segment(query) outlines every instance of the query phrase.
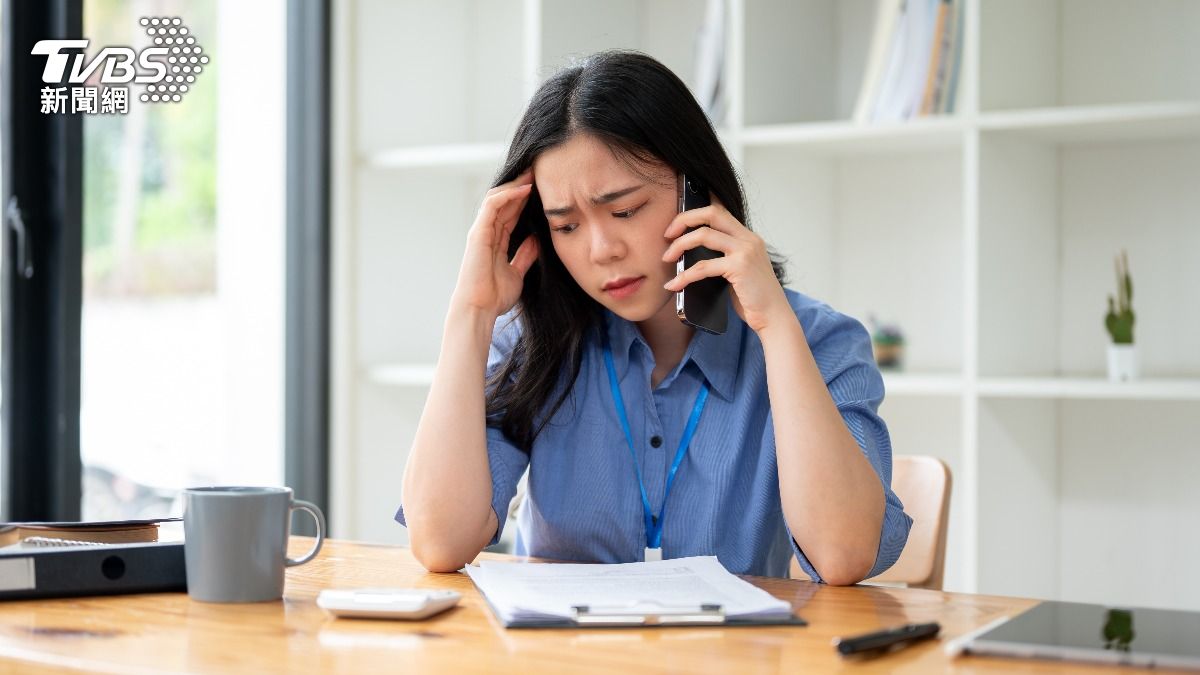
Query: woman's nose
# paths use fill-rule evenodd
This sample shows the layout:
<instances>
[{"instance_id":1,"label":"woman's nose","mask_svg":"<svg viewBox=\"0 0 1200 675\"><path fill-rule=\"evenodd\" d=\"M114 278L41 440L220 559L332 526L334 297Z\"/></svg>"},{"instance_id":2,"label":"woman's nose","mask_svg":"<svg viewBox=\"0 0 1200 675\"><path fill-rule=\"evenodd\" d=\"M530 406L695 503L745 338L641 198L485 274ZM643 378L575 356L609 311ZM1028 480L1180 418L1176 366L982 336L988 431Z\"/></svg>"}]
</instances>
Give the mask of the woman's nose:
<instances>
[{"instance_id":1,"label":"woman's nose","mask_svg":"<svg viewBox=\"0 0 1200 675\"><path fill-rule=\"evenodd\" d=\"M608 227L599 224L589 229L592 233L590 248L591 258L594 263L605 263L620 259L626 255L627 247L618 235Z\"/></svg>"}]
</instances>

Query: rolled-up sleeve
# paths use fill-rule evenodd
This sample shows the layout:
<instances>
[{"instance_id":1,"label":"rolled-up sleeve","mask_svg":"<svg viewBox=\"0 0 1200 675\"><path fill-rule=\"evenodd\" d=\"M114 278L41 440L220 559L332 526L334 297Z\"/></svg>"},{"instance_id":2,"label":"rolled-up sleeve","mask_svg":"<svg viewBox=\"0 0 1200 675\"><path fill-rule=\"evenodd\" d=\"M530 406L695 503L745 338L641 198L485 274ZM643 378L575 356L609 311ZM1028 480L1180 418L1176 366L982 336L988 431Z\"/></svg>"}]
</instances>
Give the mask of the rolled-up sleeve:
<instances>
[{"instance_id":1,"label":"rolled-up sleeve","mask_svg":"<svg viewBox=\"0 0 1200 675\"><path fill-rule=\"evenodd\" d=\"M822 305L820 310L809 316L800 316L815 360L823 375L830 393L847 427L879 478L885 497L885 509L875 561L867 579L880 574L896 563L906 543L913 519L903 511L903 505L891 488L892 452L889 431L877 411L884 395L883 381L872 355L869 335L861 323ZM789 537L796 556L803 570L815 581L823 580L797 544L789 529Z\"/></svg>"},{"instance_id":2,"label":"rolled-up sleeve","mask_svg":"<svg viewBox=\"0 0 1200 675\"><path fill-rule=\"evenodd\" d=\"M489 469L492 479L492 507L496 515L498 526L488 546L494 545L498 542L505 525L511 501L516 493L517 485L529 462L528 454L519 449L498 427L489 425L486 430L486 438ZM512 312L497 319L489 352L486 376L488 380L504 365L512 351L519 336L520 326ZM407 525L402 503L398 508L394 517L401 525Z\"/></svg>"}]
</instances>

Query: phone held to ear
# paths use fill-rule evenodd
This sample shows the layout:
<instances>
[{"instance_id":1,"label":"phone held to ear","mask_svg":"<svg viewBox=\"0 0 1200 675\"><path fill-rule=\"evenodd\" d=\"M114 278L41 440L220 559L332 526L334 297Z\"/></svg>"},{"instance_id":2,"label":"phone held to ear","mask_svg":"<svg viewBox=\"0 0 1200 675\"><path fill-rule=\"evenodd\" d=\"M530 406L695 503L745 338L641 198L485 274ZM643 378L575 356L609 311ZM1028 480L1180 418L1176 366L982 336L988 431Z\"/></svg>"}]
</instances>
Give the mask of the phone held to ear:
<instances>
[{"instance_id":1,"label":"phone held to ear","mask_svg":"<svg viewBox=\"0 0 1200 675\"><path fill-rule=\"evenodd\" d=\"M726 331L729 300L729 284L723 277L717 276L694 281L676 294L676 312L679 319L686 324L713 334L722 334ZM708 186L681 173L679 177L679 212L710 205ZM677 263L677 275L703 260L722 257L722 253L701 246L686 251ZM687 228L690 232L696 228Z\"/></svg>"}]
</instances>

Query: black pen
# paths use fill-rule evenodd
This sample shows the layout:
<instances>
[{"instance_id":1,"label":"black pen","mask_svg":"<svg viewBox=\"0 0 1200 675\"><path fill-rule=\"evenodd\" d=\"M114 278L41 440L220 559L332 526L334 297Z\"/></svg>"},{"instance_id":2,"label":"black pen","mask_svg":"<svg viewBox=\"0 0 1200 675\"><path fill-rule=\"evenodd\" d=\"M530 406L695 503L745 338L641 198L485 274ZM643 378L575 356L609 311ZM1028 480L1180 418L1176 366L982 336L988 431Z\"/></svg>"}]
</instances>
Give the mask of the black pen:
<instances>
[{"instance_id":1,"label":"black pen","mask_svg":"<svg viewBox=\"0 0 1200 675\"><path fill-rule=\"evenodd\" d=\"M844 656L872 653L882 653L898 645L902 645L934 637L940 632L940 625L936 622L920 624L908 624L903 626L835 640L835 644L839 653Z\"/></svg>"}]
</instances>

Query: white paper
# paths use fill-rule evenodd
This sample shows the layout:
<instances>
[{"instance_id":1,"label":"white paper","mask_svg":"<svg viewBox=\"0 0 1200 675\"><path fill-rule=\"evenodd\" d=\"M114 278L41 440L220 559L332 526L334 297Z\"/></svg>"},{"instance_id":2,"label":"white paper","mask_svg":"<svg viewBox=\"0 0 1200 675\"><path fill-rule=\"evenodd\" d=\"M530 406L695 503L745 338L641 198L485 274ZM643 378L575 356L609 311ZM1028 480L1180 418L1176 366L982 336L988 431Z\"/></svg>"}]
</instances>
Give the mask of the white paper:
<instances>
[{"instance_id":1,"label":"white paper","mask_svg":"<svg viewBox=\"0 0 1200 675\"><path fill-rule=\"evenodd\" d=\"M726 617L753 619L783 618L791 615L791 605L730 574L713 555L659 561L616 564L580 564L514 563L484 560L478 567L468 566L468 573L503 621L571 618L574 606L586 605L594 612L609 610L646 612L696 611L703 605L720 605Z\"/></svg>"}]
</instances>

